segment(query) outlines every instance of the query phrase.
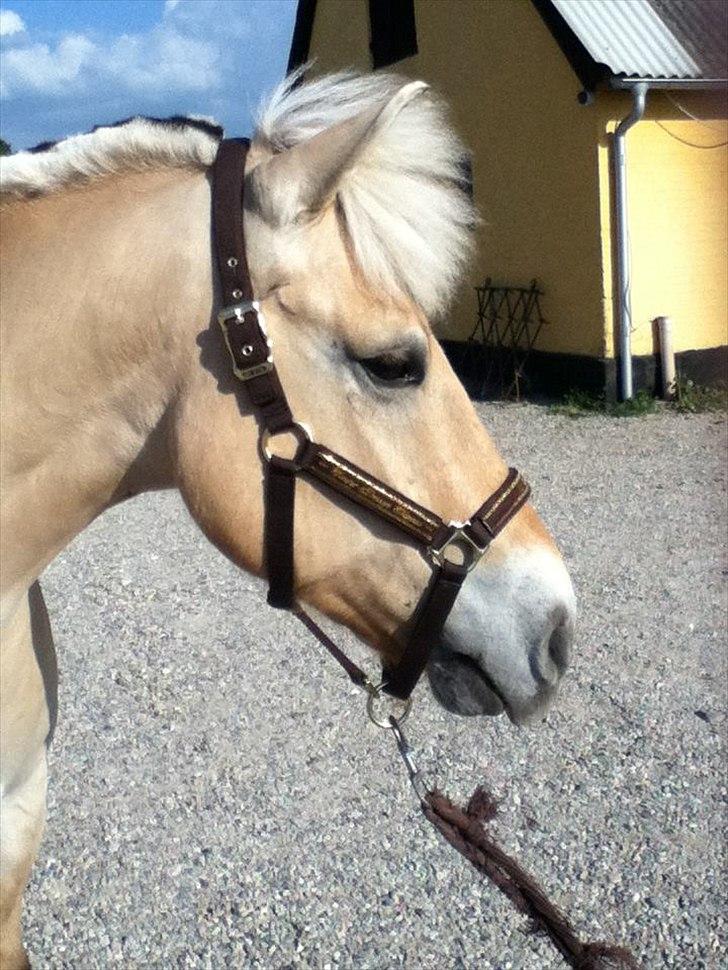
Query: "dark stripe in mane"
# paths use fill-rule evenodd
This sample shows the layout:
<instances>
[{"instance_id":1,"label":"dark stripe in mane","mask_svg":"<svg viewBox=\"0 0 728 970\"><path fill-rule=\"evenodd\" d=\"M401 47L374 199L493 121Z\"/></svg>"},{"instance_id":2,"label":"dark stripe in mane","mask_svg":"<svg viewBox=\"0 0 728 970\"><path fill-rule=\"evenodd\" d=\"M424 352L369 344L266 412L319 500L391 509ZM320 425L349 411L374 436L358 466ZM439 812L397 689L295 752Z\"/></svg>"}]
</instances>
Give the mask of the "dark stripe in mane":
<instances>
[{"instance_id":1,"label":"dark stripe in mane","mask_svg":"<svg viewBox=\"0 0 728 970\"><path fill-rule=\"evenodd\" d=\"M50 150L56 146L60 142L56 141L44 141L26 151L35 154L44 152Z\"/></svg>"}]
</instances>

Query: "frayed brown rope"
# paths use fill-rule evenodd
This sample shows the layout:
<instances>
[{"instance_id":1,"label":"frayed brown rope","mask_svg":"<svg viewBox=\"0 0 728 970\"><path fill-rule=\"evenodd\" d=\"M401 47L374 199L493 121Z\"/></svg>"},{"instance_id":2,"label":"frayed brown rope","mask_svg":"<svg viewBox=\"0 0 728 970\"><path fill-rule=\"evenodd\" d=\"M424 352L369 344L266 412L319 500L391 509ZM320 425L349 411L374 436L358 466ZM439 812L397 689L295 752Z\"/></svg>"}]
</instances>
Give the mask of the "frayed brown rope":
<instances>
[{"instance_id":1,"label":"frayed brown rope","mask_svg":"<svg viewBox=\"0 0 728 970\"><path fill-rule=\"evenodd\" d=\"M628 949L599 942L585 944L580 941L566 917L548 898L530 874L500 848L488 835L485 827L497 814L497 802L485 788L479 786L473 794L465 810L458 808L441 792L434 790L427 793L422 803L423 812L428 819L457 850L493 882L511 901L520 912L532 920L536 929L547 934L569 965L577 970L641 970L635 959Z\"/></svg>"}]
</instances>

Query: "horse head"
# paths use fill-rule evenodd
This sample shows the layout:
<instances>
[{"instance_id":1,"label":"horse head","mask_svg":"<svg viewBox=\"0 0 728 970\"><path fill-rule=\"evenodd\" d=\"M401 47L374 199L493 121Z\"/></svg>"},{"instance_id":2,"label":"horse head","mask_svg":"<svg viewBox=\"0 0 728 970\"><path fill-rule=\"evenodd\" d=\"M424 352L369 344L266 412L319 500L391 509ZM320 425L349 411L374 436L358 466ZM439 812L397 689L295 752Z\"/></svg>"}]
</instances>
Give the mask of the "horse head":
<instances>
[{"instance_id":1,"label":"horse head","mask_svg":"<svg viewBox=\"0 0 728 970\"><path fill-rule=\"evenodd\" d=\"M244 200L246 249L254 293L263 310L275 353L276 365L294 414L329 446L447 520L466 519L505 478L506 467L439 346L431 325L444 313L465 264L476 217L459 180L463 151L439 103L421 82L407 84L389 75L364 77L339 75L300 85L284 84L264 109L246 162ZM449 709L461 714L506 713L518 724L542 716L568 663L575 613L574 592L557 547L530 504L509 524L466 580L427 668L434 695ZM431 574L419 551L384 523L304 482L297 491L295 552L297 597L350 629L394 664L404 648L413 611ZM195 518L214 542L243 567L264 573L262 471L255 414L230 375L230 365L215 323L200 339L206 378L196 374L181 388L175 423L178 482Z\"/></svg>"}]
</instances>

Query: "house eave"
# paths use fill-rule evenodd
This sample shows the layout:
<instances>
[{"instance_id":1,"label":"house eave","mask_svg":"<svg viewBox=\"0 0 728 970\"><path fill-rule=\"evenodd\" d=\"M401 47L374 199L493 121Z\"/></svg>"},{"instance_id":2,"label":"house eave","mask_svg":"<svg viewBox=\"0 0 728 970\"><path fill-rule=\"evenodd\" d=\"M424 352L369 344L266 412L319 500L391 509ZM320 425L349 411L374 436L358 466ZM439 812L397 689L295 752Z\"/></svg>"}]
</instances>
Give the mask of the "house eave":
<instances>
[{"instance_id":1,"label":"house eave","mask_svg":"<svg viewBox=\"0 0 728 970\"><path fill-rule=\"evenodd\" d=\"M678 89L724 91L728 90L728 79L712 78L661 78L612 75L606 82L609 89L614 90L629 90L640 84L646 84L652 89Z\"/></svg>"}]
</instances>

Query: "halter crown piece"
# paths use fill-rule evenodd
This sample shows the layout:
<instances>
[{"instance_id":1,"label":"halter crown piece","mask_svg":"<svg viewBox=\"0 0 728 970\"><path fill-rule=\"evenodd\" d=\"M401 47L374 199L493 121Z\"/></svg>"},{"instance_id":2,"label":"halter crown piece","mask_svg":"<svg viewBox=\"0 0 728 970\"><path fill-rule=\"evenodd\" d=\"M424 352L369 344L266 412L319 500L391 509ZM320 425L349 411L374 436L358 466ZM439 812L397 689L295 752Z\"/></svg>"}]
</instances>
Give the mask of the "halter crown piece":
<instances>
[{"instance_id":1,"label":"halter crown piece","mask_svg":"<svg viewBox=\"0 0 728 970\"><path fill-rule=\"evenodd\" d=\"M265 495L265 560L269 583L268 604L292 611L333 655L354 682L376 695L381 691L406 701L424 670L466 576L487 551L489 544L528 500L530 488L517 471L511 468L505 481L465 523L446 521L313 439L305 427L294 419L273 360L272 347L258 302L254 298L245 252L243 225L243 191L245 163L249 144L247 140L228 139L221 141L214 167L213 202L214 244L220 279L223 307L217 312L236 378L243 384L261 423L260 451L266 466ZM408 641L397 663L384 669L382 685L375 687L364 672L346 656L296 602L294 592L294 518L296 478L302 473L384 520L416 542L433 567L432 577L413 615ZM280 434L293 434L298 447L292 460L272 453L271 439Z\"/></svg>"}]
</instances>

